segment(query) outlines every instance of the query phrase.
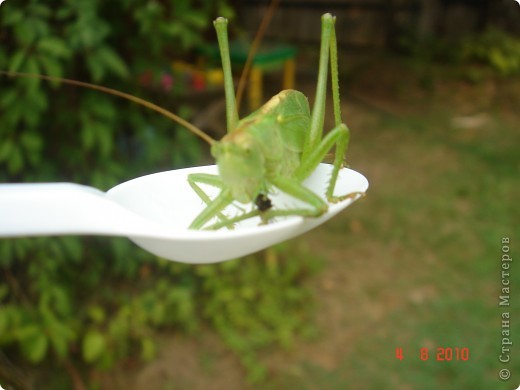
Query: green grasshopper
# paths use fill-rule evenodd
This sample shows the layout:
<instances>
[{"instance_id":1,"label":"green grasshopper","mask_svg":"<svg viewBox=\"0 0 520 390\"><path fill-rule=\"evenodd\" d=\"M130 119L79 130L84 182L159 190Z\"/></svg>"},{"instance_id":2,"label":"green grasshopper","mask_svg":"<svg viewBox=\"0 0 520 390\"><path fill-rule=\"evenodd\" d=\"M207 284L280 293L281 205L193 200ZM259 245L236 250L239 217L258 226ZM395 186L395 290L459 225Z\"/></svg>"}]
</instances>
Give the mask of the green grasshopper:
<instances>
[{"instance_id":1,"label":"green grasshopper","mask_svg":"<svg viewBox=\"0 0 520 390\"><path fill-rule=\"evenodd\" d=\"M327 211L327 203L319 196L301 184L315 169L332 147L336 146L333 169L326 193L327 199L334 202L359 195L354 193L338 197L333 195L337 179L349 141L349 128L341 121L337 59L337 47L334 24L336 19L328 13L322 17L321 47L316 97L312 114L306 97L300 92L292 90L282 91L253 113L239 121L236 109L234 89L231 76L226 20L220 17L214 22L219 43L224 74L228 134L223 137L221 141L212 143L211 152L217 162L219 175L193 174L188 177L190 185L208 206L195 218L190 227L197 229L202 228L217 215L222 220L211 227L226 226L254 216L261 216L264 221L274 217L294 215L310 217L318 217ZM283 210L273 210L265 198L273 186L311 207ZM323 138L323 133L327 75L330 53L330 59L335 127ZM246 204L255 201L257 209L228 220L219 213L234 201ZM220 193L212 200L201 190L199 184L211 185L220 189Z\"/></svg>"},{"instance_id":2,"label":"green grasshopper","mask_svg":"<svg viewBox=\"0 0 520 390\"><path fill-rule=\"evenodd\" d=\"M329 14L323 14L322 19L321 46L316 97L311 115L307 98L300 92L293 90L285 90L274 96L264 106L239 121L231 70L226 18L219 17L214 22L220 49L223 70L226 104L227 134L219 141L214 140L202 131L176 115L154 104L134 96L108 88L78 81L47 76L0 72L9 75L41 78L46 80L57 81L97 90L115 95L145 106L162 114L179 123L211 145L211 153L216 160L219 175L198 173L187 176L189 184L206 206L188 227L194 229L232 227L235 223L258 216L265 222L280 216L318 217L327 211L328 205L326 201L306 187L302 183L316 168L331 148L335 145L335 155L331 177L325 195L330 203L361 195L357 192L338 196L333 195L337 179L349 141L349 128L341 121L337 57L337 47L334 24L336 18ZM330 61L335 127L323 137L326 90L329 57ZM273 209L268 195L275 188L301 201L310 207L289 209ZM235 201L242 204L255 204L257 208L230 218L224 216L223 211ZM200 185L208 185L221 190L213 200ZM208 225L216 217L218 222Z\"/></svg>"}]
</instances>

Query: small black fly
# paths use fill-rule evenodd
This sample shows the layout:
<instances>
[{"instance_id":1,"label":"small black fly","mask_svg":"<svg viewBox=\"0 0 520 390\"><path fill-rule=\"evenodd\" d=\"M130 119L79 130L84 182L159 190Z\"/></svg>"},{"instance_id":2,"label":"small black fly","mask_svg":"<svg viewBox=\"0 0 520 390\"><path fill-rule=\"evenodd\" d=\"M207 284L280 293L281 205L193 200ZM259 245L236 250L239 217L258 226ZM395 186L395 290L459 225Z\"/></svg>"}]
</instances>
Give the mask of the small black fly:
<instances>
[{"instance_id":1,"label":"small black fly","mask_svg":"<svg viewBox=\"0 0 520 390\"><path fill-rule=\"evenodd\" d=\"M265 194L263 193L259 193L255 200L255 204L260 212L263 212L269 210L273 206L271 201L269 197Z\"/></svg>"}]
</instances>

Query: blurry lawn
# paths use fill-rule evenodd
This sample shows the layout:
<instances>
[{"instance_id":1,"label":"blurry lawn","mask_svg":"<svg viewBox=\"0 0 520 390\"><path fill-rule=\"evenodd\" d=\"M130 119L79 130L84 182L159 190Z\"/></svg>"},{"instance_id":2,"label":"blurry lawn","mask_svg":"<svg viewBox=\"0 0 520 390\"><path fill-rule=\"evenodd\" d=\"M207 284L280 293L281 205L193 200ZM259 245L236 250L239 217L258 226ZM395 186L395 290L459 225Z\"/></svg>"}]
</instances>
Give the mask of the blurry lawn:
<instances>
[{"instance_id":1,"label":"blurry lawn","mask_svg":"<svg viewBox=\"0 0 520 390\"><path fill-rule=\"evenodd\" d=\"M314 247L330 261L314 285L318 300L317 320L320 336L310 344L300 346L281 357L278 352L268 356L274 376L267 389L515 389L520 383L520 343L514 342L510 364L505 365L498 361L501 338L501 314L504 308L499 307L501 238L510 237L513 258L518 257L520 209L516 203L520 195L519 176L520 114L490 103L484 107L487 116L484 125L454 128L451 118L461 114L461 108L448 95L415 103L423 106L415 113L396 116L368 108L363 104L350 103L345 109L353 133L348 161L353 168L365 174L371 183L368 196L318 231L309 234L301 240L313 242ZM520 335L520 265L513 262L511 270L511 338L516 341ZM469 361L436 361L437 347L469 349ZM497 378L500 368L510 368L513 377L505 383ZM429 348L429 360L420 360L420 348ZM398 360L394 354L397 347L403 348L403 360ZM467 99L472 99L472 91L482 87L470 84Z\"/></svg>"},{"instance_id":2,"label":"blurry lawn","mask_svg":"<svg viewBox=\"0 0 520 390\"><path fill-rule=\"evenodd\" d=\"M235 359L211 332L203 332L194 339L173 337L161 358L145 367L137 380L124 371L124 388L227 389L282 390L405 389L515 389L520 382L520 266L513 261L511 271L511 337L513 344L510 364L501 364L498 359L501 345L501 314L504 308L499 307L501 238L510 237L513 258L518 259L520 210L515 203L520 196L519 120L520 80L487 80L474 84L417 70L385 63L380 68L352 76L352 85L341 89L351 93L343 102L344 117L353 133L347 161L369 178L370 186L367 196L328 223L291 243L308 247L326 262L322 272L310 281L314 297L316 335L285 350L276 347L262 353L260 359L268 368L268 380L255 385L247 383L246 374ZM469 360L436 361L436 353L438 348L469 349ZM453 117L482 114L483 118L462 127L453 126ZM500 368L510 368L513 377L505 383L497 379ZM313 96L314 83L305 88L300 82L298 86L307 96ZM428 360L420 360L421 348L428 348ZM396 348L402 348L403 360L396 359ZM162 384L150 388L150 380ZM128 382L143 384L132 387Z\"/></svg>"}]
</instances>

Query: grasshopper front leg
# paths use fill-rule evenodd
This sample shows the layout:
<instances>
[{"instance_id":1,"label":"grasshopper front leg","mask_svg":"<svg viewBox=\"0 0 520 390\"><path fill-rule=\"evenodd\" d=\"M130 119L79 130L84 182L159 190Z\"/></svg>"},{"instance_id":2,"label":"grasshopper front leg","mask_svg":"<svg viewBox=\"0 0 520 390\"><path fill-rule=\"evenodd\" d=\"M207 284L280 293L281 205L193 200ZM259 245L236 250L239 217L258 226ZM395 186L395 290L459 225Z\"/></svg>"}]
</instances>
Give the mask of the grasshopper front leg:
<instances>
[{"instance_id":1,"label":"grasshopper front leg","mask_svg":"<svg viewBox=\"0 0 520 390\"><path fill-rule=\"evenodd\" d=\"M207 206L194 220L189 227L191 229L200 229L211 219L216 216L219 218L221 226L225 226L232 230L234 224L222 212L233 200L230 193L224 189L224 186L219 176L210 174L197 173L188 175L188 182L194 191ZM220 194L212 201L207 194L198 184L206 184L221 189Z\"/></svg>"}]
</instances>

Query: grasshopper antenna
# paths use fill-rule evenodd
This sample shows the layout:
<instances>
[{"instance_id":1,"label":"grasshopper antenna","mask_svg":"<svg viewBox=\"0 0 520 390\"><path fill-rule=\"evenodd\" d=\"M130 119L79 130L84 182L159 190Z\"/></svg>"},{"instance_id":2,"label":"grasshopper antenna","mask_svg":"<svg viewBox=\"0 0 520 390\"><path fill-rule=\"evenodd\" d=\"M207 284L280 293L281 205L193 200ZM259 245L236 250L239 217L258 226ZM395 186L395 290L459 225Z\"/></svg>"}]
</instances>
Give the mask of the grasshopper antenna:
<instances>
[{"instance_id":1,"label":"grasshopper antenna","mask_svg":"<svg viewBox=\"0 0 520 390\"><path fill-rule=\"evenodd\" d=\"M157 112L179 124L198 136L211 145L215 143L216 141L200 129L190 123L179 116L155 104L138 97L110 88L89 83L75 80L43 75L33 74L29 73L15 72L0 71L1 75L41 79L49 81L54 81L99 91L120 97L141 105L147 108Z\"/></svg>"},{"instance_id":2,"label":"grasshopper antenna","mask_svg":"<svg viewBox=\"0 0 520 390\"><path fill-rule=\"evenodd\" d=\"M237 112L239 112L243 94L253 60L257 52L266 30L269 25L273 15L279 4L281 0L272 0L269 5L262 19L261 23L259 27L252 43L251 48L249 52L238 84L236 96L236 102Z\"/></svg>"}]
</instances>

